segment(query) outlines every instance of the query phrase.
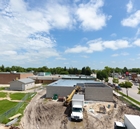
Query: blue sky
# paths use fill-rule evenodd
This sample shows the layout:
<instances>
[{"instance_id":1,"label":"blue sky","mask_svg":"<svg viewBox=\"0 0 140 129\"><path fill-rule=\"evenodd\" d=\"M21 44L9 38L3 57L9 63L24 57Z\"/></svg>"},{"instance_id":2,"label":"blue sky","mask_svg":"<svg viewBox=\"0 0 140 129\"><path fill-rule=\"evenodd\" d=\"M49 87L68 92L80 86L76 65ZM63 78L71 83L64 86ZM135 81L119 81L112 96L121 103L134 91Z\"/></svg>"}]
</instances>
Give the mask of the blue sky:
<instances>
[{"instance_id":1,"label":"blue sky","mask_svg":"<svg viewBox=\"0 0 140 129\"><path fill-rule=\"evenodd\" d=\"M128 68L136 68L140 66L140 0L116 0L118 1L110 0L0 0L0 63L6 66L10 66L15 65L25 67L35 67L46 66L50 68L55 67L74 67L81 68L85 66L89 66L94 69L101 69L106 66L113 67L118 67L122 68L126 66Z\"/></svg>"}]
</instances>

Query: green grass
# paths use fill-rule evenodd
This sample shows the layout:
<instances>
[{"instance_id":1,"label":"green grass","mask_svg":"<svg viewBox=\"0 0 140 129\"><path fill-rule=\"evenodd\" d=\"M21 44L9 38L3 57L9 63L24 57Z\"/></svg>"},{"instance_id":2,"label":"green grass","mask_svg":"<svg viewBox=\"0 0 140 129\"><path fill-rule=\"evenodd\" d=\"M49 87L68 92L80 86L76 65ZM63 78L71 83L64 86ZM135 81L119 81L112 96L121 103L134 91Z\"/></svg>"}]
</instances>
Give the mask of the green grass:
<instances>
[{"instance_id":1,"label":"green grass","mask_svg":"<svg viewBox=\"0 0 140 129\"><path fill-rule=\"evenodd\" d=\"M21 113L22 115L21 117L20 115L18 122L15 123L16 126L18 126L21 118L23 116L24 112L25 109L29 102L36 94L37 93L29 93L28 96L24 102L22 102L22 104L20 108L18 110L16 109L17 112L14 114L8 115L8 117L5 117L2 122L3 123L5 124L9 122L8 118L18 113ZM4 102L2 101L0 101L0 112L2 109L2 112L0 114L2 114L14 107L19 103L15 102L11 102L7 100L4 100ZM15 94L11 94L13 98L17 100L19 98L19 100L21 98L22 100L25 95L25 93L13 93ZM4 107L8 107L10 108L5 108L1 109L2 105L4 105ZM18 97L20 96L20 98ZM22 99L21 97L22 95ZM5 105L4 103L5 101Z\"/></svg>"},{"instance_id":2,"label":"green grass","mask_svg":"<svg viewBox=\"0 0 140 129\"><path fill-rule=\"evenodd\" d=\"M17 102L13 102L6 100L0 100L0 114L2 114L15 106L16 106Z\"/></svg>"},{"instance_id":3,"label":"green grass","mask_svg":"<svg viewBox=\"0 0 140 129\"><path fill-rule=\"evenodd\" d=\"M7 93L3 92L0 92L0 98L3 98L7 96Z\"/></svg>"},{"instance_id":4,"label":"green grass","mask_svg":"<svg viewBox=\"0 0 140 129\"><path fill-rule=\"evenodd\" d=\"M20 100L27 94L25 93L14 93L10 94L10 96L11 100Z\"/></svg>"},{"instance_id":5,"label":"green grass","mask_svg":"<svg viewBox=\"0 0 140 129\"><path fill-rule=\"evenodd\" d=\"M140 102L132 98L131 97L126 95L121 92L119 92L119 93L130 100L139 105L140 105Z\"/></svg>"},{"instance_id":6,"label":"green grass","mask_svg":"<svg viewBox=\"0 0 140 129\"><path fill-rule=\"evenodd\" d=\"M6 87L0 87L0 90L5 90Z\"/></svg>"}]
</instances>

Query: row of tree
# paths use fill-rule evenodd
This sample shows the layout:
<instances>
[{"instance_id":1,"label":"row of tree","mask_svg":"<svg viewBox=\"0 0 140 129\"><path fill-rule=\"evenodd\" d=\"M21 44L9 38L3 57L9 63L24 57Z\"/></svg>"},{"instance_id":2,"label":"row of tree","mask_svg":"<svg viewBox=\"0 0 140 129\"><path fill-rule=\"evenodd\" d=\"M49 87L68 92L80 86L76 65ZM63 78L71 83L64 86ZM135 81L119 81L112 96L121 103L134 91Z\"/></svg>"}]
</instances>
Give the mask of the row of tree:
<instances>
[{"instance_id":1,"label":"row of tree","mask_svg":"<svg viewBox=\"0 0 140 129\"><path fill-rule=\"evenodd\" d=\"M136 68L128 69L126 67L122 68L117 68L119 67L113 68L106 66L105 66L103 70L100 70L92 69L88 66L81 68L83 69L73 68L59 67L53 68L49 68L46 66L35 68L32 67L26 68L19 66L6 67L3 65L1 66L0 67L0 72L9 72L13 71L22 72L32 72L30 71L39 72L51 72L53 74L79 74L90 75L92 73L97 73L98 78L100 75L100 79L103 80L103 78L106 78L112 74L110 73L118 73L122 74L128 72L133 72L140 73L140 68Z\"/></svg>"},{"instance_id":2,"label":"row of tree","mask_svg":"<svg viewBox=\"0 0 140 129\"><path fill-rule=\"evenodd\" d=\"M20 67L20 66L4 67L4 65L3 65L1 66L0 67L0 72L9 72L13 71L22 72L36 72L34 73L39 72L51 72L53 74L78 74L91 75L92 71L93 72L90 67L86 66L88 67L84 67L81 69L73 68L69 68L63 67L65 68L59 67L53 68L49 68L46 66L35 68L31 67L27 68Z\"/></svg>"}]
</instances>

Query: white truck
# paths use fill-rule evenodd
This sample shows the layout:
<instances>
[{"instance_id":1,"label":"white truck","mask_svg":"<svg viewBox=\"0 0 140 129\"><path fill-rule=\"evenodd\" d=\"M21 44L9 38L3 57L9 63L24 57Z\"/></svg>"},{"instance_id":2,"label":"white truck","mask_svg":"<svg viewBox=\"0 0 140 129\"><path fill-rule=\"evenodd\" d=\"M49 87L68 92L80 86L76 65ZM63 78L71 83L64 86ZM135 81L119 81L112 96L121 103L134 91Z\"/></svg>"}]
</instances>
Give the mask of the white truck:
<instances>
[{"instance_id":1,"label":"white truck","mask_svg":"<svg viewBox=\"0 0 140 129\"><path fill-rule=\"evenodd\" d=\"M78 94L74 94L73 98L72 99L72 107L71 120L83 120L83 114L84 100L84 95Z\"/></svg>"},{"instance_id":2,"label":"white truck","mask_svg":"<svg viewBox=\"0 0 140 129\"><path fill-rule=\"evenodd\" d=\"M125 114L124 117L124 123L119 122L115 122L114 125L114 129L140 129L140 123L139 125L140 121L140 116L136 115L129 115Z\"/></svg>"}]
</instances>

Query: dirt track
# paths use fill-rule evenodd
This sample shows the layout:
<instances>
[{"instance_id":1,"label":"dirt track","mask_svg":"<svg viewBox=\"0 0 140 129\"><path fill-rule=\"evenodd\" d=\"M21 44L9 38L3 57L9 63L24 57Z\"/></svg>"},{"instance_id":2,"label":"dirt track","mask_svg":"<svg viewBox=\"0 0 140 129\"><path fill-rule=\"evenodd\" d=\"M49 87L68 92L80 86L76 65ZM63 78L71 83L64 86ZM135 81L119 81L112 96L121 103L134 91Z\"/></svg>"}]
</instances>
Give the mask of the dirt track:
<instances>
[{"instance_id":1,"label":"dirt track","mask_svg":"<svg viewBox=\"0 0 140 129\"><path fill-rule=\"evenodd\" d=\"M46 91L41 91L35 96L27 107L25 111L24 116L21 121L21 129L113 129L114 125L114 121L123 121L124 115L125 114L131 114L140 115L140 112L135 109L125 106L119 100L119 103L118 108L111 110L105 114L98 113L98 115L96 116L87 110L84 111L84 118L82 122L71 122L69 118L68 116L67 118L67 112L66 107L64 107L62 102L58 102L48 101L44 99L43 95L45 95Z\"/></svg>"}]
</instances>

